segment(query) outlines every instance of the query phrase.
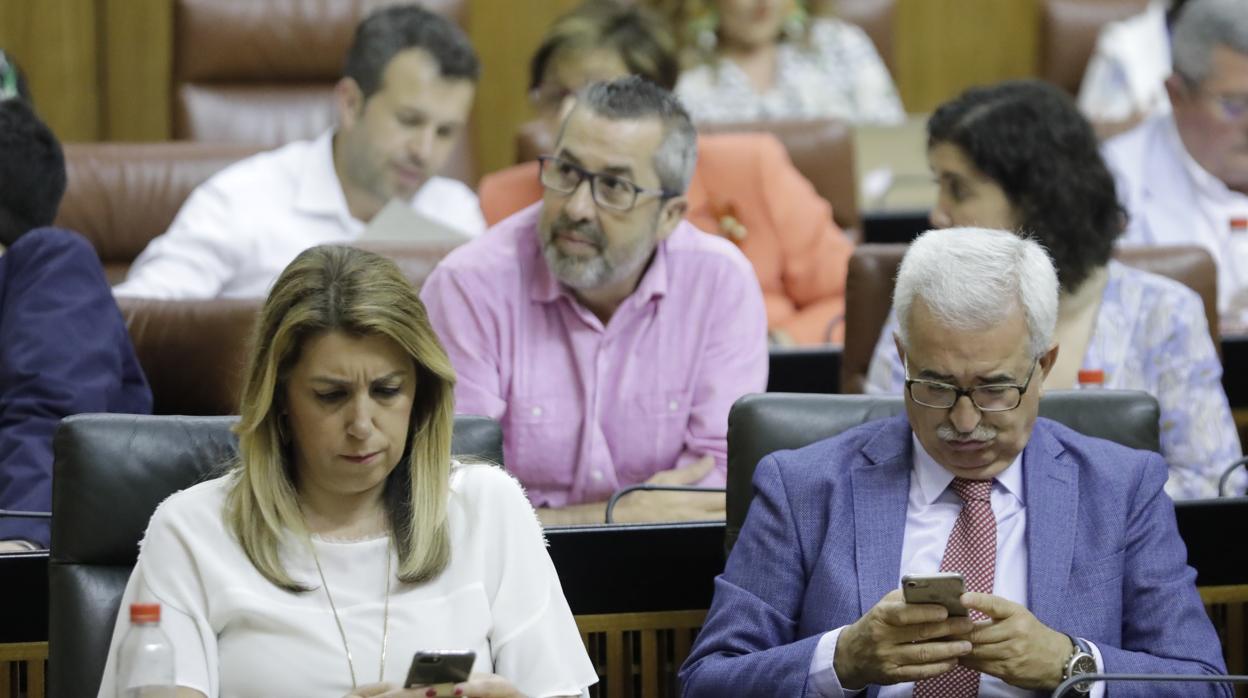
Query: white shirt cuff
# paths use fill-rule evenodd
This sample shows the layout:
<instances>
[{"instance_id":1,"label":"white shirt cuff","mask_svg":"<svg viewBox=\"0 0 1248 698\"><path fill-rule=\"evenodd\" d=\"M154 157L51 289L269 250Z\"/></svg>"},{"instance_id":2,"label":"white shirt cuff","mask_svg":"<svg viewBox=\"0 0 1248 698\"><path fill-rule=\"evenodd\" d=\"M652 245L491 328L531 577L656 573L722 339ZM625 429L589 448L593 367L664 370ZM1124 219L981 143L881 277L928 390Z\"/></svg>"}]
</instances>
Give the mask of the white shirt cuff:
<instances>
[{"instance_id":1,"label":"white shirt cuff","mask_svg":"<svg viewBox=\"0 0 1248 698\"><path fill-rule=\"evenodd\" d=\"M1105 673L1103 659L1098 647L1093 643L1085 639L1090 648L1095 661L1097 673ZM1106 682L1102 681L1092 682L1089 698L1104 698L1106 687Z\"/></svg>"},{"instance_id":2,"label":"white shirt cuff","mask_svg":"<svg viewBox=\"0 0 1248 698\"><path fill-rule=\"evenodd\" d=\"M835 652L840 633L847 626L843 626L824 634L820 639L813 654L808 675L808 694L814 698L846 698L862 694L866 687L855 690L842 689L834 668Z\"/></svg>"}]
</instances>

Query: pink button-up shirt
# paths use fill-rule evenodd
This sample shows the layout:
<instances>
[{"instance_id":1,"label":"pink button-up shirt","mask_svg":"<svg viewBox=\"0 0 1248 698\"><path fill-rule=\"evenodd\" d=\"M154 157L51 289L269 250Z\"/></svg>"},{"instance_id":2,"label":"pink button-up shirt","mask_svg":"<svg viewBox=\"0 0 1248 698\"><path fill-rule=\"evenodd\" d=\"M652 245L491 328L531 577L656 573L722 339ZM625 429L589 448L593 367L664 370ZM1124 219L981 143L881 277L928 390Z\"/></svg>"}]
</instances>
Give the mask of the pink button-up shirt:
<instances>
[{"instance_id":1,"label":"pink button-up shirt","mask_svg":"<svg viewBox=\"0 0 1248 698\"><path fill-rule=\"evenodd\" d=\"M604 500L617 488L645 481L656 472L688 464L707 453L715 457L716 467L700 484L721 487L725 481L727 416L732 403L744 394L765 390L768 364L766 317L760 287L748 261L733 245L684 222L662 243L634 293L622 303L605 326L554 278L540 252L537 230L541 202L512 216L447 256L423 285L421 296L458 375L456 412L497 418L503 425L505 466L522 481L534 505L555 507Z\"/></svg>"}]
</instances>

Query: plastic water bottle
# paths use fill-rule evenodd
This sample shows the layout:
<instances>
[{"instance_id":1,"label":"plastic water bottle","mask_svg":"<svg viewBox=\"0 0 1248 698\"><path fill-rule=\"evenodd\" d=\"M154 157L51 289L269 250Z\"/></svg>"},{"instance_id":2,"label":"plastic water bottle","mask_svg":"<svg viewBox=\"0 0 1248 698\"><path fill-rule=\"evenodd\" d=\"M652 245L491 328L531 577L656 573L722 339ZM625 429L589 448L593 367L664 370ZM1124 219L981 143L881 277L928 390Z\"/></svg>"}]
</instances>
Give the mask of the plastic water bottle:
<instances>
[{"instance_id":1,"label":"plastic water bottle","mask_svg":"<svg viewBox=\"0 0 1248 698\"><path fill-rule=\"evenodd\" d=\"M131 626L124 637L119 649L116 691L116 696L130 698L173 698L176 693L174 651L171 642L160 626L161 608L159 604L137 604L130 605L130 618Z\"/></svg>"}]
</instances>

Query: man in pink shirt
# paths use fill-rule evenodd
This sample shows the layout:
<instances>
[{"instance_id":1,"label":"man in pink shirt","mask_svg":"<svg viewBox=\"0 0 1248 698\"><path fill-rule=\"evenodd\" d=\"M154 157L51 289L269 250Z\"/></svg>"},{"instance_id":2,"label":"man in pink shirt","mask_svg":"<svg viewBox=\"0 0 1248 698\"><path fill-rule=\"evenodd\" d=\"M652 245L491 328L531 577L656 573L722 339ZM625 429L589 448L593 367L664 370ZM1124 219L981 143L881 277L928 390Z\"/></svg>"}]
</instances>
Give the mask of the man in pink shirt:
<instances>
[{"instance_id":1,"label":"man in pink shirt","mask_svg":"<svg viewBox=\"0 0 1248 698\"><path fill-rule=\"evenodd\" d=\"M764 391L767 377L767 326L761 291L748 260L729 242L702 232L683 220L687 205L684 194L696 161L695 132L684 109L668 92L643 79L630 77L587 87L565 120L553 156L542 159L543 201L521 211L446 257L425 283L421 297L457 371L457 413L485 415L502 421L506 467L522 481L544 524L603 522L605 502L616 489L639 483L722 486L725 480L727 416L733 402L746 393ZM645 521L723 518L723 494L639 491L621 499L614 513L618 521Z\"/></svg>"}]
</instances>

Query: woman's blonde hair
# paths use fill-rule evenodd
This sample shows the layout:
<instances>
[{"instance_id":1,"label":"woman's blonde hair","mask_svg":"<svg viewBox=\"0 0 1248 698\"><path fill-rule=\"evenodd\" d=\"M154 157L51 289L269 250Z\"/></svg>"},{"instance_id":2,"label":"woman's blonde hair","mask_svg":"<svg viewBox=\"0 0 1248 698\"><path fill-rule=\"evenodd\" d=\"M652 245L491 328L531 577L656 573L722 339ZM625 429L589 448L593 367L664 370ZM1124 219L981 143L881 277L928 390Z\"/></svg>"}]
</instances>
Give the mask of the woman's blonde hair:
<instances>
[{"instance_id":1,"label":"woman's blonde hair","mask_svg":"<svg viewBox=\"0 0 1248 698\"><path fill-rule=\"evenodd\" d=\"M226 521L256 569L273 584L291 591L308 591L288 574L279 557L280 543L288 533L307 534L298 500L289 441L283 425L286 382L308 340L336 330L357 336L380 335L395 341L412 359L416 373L416 390L404 453L385 482L383 499L399 561L398 578L409 583L435 578L449 563L450 547L446 513L453 420L454 371L430 324L417 292L392 261L370 252L342 246L320 246L304 251L279 275L257 321L240 404L240 420L235 429L239 439L239 457L226 505Z\"/></svg>"}]
</instances>

